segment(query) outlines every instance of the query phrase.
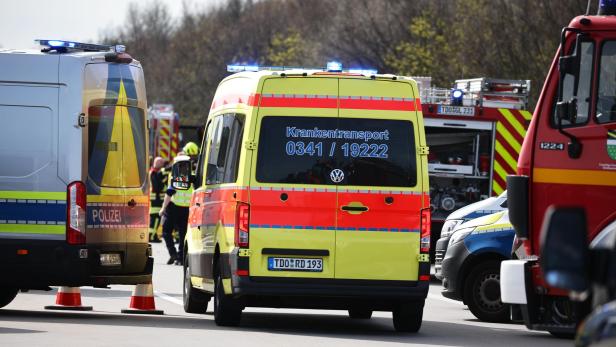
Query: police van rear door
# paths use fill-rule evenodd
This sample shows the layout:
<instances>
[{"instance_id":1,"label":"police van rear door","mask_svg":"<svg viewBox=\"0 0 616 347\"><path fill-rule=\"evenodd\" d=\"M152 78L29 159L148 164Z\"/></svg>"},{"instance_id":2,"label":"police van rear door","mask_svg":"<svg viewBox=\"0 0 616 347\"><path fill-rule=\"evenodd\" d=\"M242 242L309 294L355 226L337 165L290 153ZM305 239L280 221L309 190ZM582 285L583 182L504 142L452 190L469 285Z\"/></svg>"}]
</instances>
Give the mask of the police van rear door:
<instances>
[{"instance_id":1,"label":"police van rear door","mask_svg":"<svg viewBox=\"0 0 616 347\"><path fill-rule=\"evenodd\" d=\"M87 181L88 203L88 226L87 239L89 243L127 242L144 242L140 234L147 235L147 217L148 213L146 139L145 96L141 68L123 64L90 64L86 66L85 91L88 123L88 176Z\"/></svg>"}]
</instances>

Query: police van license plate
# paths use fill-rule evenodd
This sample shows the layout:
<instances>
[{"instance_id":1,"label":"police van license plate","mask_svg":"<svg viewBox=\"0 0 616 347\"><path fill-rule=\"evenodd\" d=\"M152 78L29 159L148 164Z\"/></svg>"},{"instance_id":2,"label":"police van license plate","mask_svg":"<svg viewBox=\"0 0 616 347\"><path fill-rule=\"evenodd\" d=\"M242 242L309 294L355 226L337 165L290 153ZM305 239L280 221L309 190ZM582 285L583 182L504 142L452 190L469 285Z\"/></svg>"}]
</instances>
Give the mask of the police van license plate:
<instances>
[{"instance_id":1,"label":"police van license plate","mask_svg":"<svg viewBox=\"0 0 616 347\"><path fill-rule=\"evenodd\" d=\"M300 271L319 272L323 272L323 260L319 258L306 258L268 257L268 270L273 271Z\"/></svg>"}]
</instances>

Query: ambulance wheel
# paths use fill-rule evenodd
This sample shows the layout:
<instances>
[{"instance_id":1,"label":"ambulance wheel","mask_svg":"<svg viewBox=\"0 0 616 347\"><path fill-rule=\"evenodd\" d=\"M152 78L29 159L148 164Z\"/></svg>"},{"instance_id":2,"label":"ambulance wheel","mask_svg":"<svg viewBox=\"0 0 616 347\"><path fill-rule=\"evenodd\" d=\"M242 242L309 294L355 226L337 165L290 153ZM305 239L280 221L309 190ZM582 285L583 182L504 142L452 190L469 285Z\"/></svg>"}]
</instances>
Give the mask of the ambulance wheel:
<instances>
[{"instance_id":1,"label":"ambulance wheel","mask_svg":"<svg viewBox=\"0 0 616 347\"><path fill-rule=\"evenodd\" d=\"M1 287L0 290L0 308L1 308L11 303L16 296L18 292L18 289L14 288L6 287Z\"/></svg>"},{"instance_id":2,"label":"ambulance wheel","mask_svg":"<svg viewBox=\"0 0 616 347\"><path fill-rule=\"evenodd\" d=\"M210 296L193 287L191 283L190 276L190 266L189 261L187 256L184 261L184 274L183 297L183 304L185 312L190 313L205 313L207 310L208 304L210 300Z\"/></svg>"},{"instance_id":3,"label":"ambulance wheel","mask_svg":"<svg viewBox=\"0 0 616 347\"><path fill-rule=\"evenodd\" d=\"M510 310L509 305L502 303L500 289L500 261L493 260L476 265L470 273L465 284L463 296L464 296L464 301L473 315L480 320L488 322L508 322L510 319Z\"/></svg>"},{"instance_id":4,"label":"ambulance wheel","mask_svg":"<svg viewBox=\"0 0 616 347\"><path fill-rule=\"evenodd\" d=\"M370 319L372 315L373 311L368 309L362 308L352 308L348 310L349 317L353 319Z\"/></svg>"},{"instance_id":5,"label":"ambulance wheel","mask_svg":"<svg viewBox=\"0 0 616 347\"><path fill-rule=\"evenodd\" d=\"M413 333L418 332L422 325L423 311L425 300L419 300L421 301L404 302L399 304L399 306L395 308L392 313L394 327L397 332L409 332Z\"/></svg>"},{"instance_id":6,"label":"ambulance wheel","mask_svg":"<svg viewBox=\"0 0 616 347\"><path fill-rule=\"evenodd\" d=\"M214 293L214 317L215 323L219 326L238 326L240 322L241 318L242 309L237 300L230 296L225 294L223 286L222 277L219 272L216 278Z\"/></svg>"}]
</instances>

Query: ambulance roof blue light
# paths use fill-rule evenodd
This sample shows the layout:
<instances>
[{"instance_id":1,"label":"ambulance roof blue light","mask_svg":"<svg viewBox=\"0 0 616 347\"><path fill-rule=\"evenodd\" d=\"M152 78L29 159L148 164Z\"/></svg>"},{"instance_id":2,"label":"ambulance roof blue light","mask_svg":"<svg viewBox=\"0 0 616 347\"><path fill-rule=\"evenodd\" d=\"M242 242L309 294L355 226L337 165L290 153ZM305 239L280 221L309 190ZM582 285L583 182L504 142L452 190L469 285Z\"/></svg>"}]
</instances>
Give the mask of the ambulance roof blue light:
<instances>
[{"instance_id":1,"label":"ambulance roof blue light","mask_svg":"<svg viewBox=\"0 0 616 347\"><path fill-rule=\"evenodd\" d=\"M326 67L328 72L342 72L342 64L339 62L332 61L327 63L327 67Z\"/></svg>"},{"instance_id":2,"label":"ambulance roof blue light","mask_svg":"<svg viewBox=\"0 0 616 347\"><path fill-rule=\"evenodd\" d=\"M349 69L348 72L350 73L366 75L375 75L379 72L375 69Z\"/></svg>"},{"instance_id":3,"label":"ambulance roof blue light","mask_svg":"<svg viewBox=\"0 0 616 347\"><path fill-rule=\"evenodd\" d=\"M243 65L233 64L231 65L227 65L227 71L230 72L239 72L248 71L255 72L259 71L259 66L255 65Z\"/></svg>"}]
</instances>

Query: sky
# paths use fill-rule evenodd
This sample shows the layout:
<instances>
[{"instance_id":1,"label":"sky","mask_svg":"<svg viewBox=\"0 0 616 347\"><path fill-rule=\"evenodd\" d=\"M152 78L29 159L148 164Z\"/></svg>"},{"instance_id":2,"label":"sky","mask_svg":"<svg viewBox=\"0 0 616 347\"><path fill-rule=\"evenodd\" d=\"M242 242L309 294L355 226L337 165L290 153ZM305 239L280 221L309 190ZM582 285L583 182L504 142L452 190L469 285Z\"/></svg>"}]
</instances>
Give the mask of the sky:
<instances>
[{"instance_id":1,"label":"sky","mask_svg":"<svg viewBox=\"0 0 616 347\"><path fill-rule=\"evenodd\" d=\"M181 15L184 1L188 4L187 8L205 8L224 0L0 0L0 48L36 48L35 39L59 39L93 43L103 43L97 40L106 32L112 31L119 26L126 17L129 5L132 1L142 7L156 1L165 4L175 19Z\"/></svg>"}]
</instances>

